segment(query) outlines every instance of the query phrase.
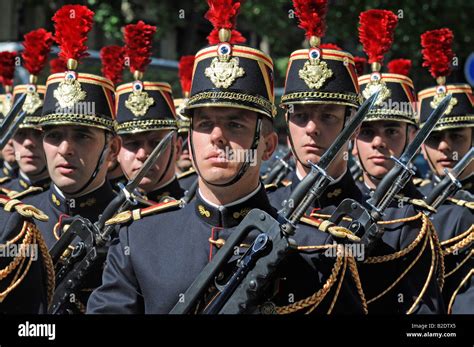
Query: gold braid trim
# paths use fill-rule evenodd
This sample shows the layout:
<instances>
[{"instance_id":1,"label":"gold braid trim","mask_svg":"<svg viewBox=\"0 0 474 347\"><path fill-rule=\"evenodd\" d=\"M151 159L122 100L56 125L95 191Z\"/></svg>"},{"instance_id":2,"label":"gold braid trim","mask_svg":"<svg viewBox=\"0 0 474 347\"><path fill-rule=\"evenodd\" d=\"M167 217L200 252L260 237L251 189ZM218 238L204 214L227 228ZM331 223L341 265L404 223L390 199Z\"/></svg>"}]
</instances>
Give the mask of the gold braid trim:
<instances>
[{"instance_id":1,"label":"gold braid trim","mask_svg":"<svg viewBox=\"0 0 474 347\"><path fill-rule=\"evenodd\" d=\"M474 249L471 249L471 250L465 258L452 270L448 273L446 273L444 277L446 278L450 276L460 269L470 258L470 257L474 256Z\"/></svg>"},{"instance_id":2,"label":"gold braid trim","mask_svg":"<svg viewBox=\"0 0 474 347\"><path fill-rule=\"evenodd\" d=\"M456 289L450 299L447 312L448 314L452 314L452 307L454 303L456 297L459 291L467 282L470 278L470 277L474 275L474 269L471 269L469 273L465 276Z\"/></svg>"},{"instance_id":3,"label":"gold braid trim","mask_svg":"<svg viewBox=\"0 0 474 347\"><path fill-rule=\"evenodd\" d=\"M34 218L38 220L43 222L48 221L49 217L40 210L33 206L24 204L20 200L14 199L8 199L0 198L0 205L4 205L4 211L10 212L14 209L22 216L28 218Z\"/></svg>"},{"instance_id":4,"label":"gold braid trim","mask_svg":"<svg viewBox=\"0 0 474 347\"><path fill-rule=\"evenodd\" d=\"M135 221L140 219L145 216L154 214L164 212L176 207L181 207L181 201L177 200L172 200L165 202L161 203L142 209L138 209L125 211L115 215L110 219L106 221L105 225L123 224L133 220Z\"/></svg>"},{"instance_id":5,"label":"gold braid trim","mask_svg":"<svg viewBox=\"0 0 474 347\"><path fill-rule=\"evenodd\" d=\"M346 256L345 255L343 262L343 266L337 286L336 291L332 300L329 308L327 312L328 315L331 314L335 304L339 295L342 284L344 280L346 270L348 261L348 257ZM307 312L308 314L314 310L313 308Z\"/></svg>"},{"instance_id":6,"label":"gold braid trim","mask_svg":"<svg viewBox=\"0 0 474 347\"><path fill-rule=\"evenodd\" d=\"M430 226L432 225L427 216L422 213L420 213L415 216L394 221L382 221L377 224L387 224L396 223L400 221L404 222L408 221L412 221L421 218L422 220L422 226L420 232L413 242L405 248L401 250L394 253L382 256L371 257L367 258L364 262L366 264L373 264L391 261L399 258L404 256L413 250L421 241L426 234Z\"/></svg>"},{"instance_id":7,"label":"gold braid trim","mask_svg":"<svg viewBox=\"0 0 474 347\"><path fill-rule=\"evenodd\" d=\"M0 180L0 184L3 184L11 180L11 177L7 176L3 177L1 177Z\"/></svg>"},{"instance_id":8,"label":"gold braid trim","mask_svg":"<svg viewBox=\"0 0 474 347\"><path fill-rule=\"evenodd\" d=\"M348 257L348 262L349 268L357 289L357 291L361 300L363 311L364 309L364 314L368 314L368 307L367 303L360 278L356 262L353 256L349 256L351 257Z\"/></svg>"},{"instance_id":9,"label":"gold braid trim","mask_svg":"<svg viewBox=\"0 0 474 347\"><path fill-rule=\"evenodd\" d=\"M412 314L424 295L428 287L434 272L436 257L435 248L434 243L432 238L430 238L431 259L431 263L428 275L420 293L409 309L406 313L407 314Z\"/></svg>"},{"instance_id":10,"label":"gold braid trim","mask_svg":"<svg viewBox=\"0 0 474 347\"><path fill-rule=\"evenodd\" d=\"M441 242L441 245L444 246L450 243L455 242L467 236L474 231L474 226L471 226L469 229L462 233L458 235L457 236L447 240Z\"/></svg>"},{"instance_id":11,"label":"gold braid trim","mask_svg":"<svg viewBox=\"0 0 474 347\"><path fill-rule=\"evenodd\" d=\"M437 263L438 272L437 273L437 278L438 284L441 290L442 290L444 285L445 271L445 267L444 256L440 241L438 235L433 225L431 228L431 239L432 239L434 243Z\"/></svg>"},{"instance_id":12,"label":"gold braid trim","mask_svg":"<svg viewBox=\"0 0 474 347\"><path fill-rule=\"evenodd\" d=\"M12 199L17 199L22 198L30 194L35 193L43 192L43 188L39 187L31 186L29 188L23 191L19 192L12 191L7 195Z\"/></svg>"},{"instance_id":13,"label":"gold braid trim","mask_svg":"<svg viewBox=\"0 0 474 347\"><path fill-rule=\"evenodd\" d=\"M444 249L443 252L443 253L445 256L450 254L454 252L455 251L460 250L466 247L474 241L474 231L471 231L469 235L460 241L453 245Z\"/></svg>"},{"instance_id":14,"label":"gold braid trim","mask_svg":"<svg viewBox=\"0 0 474 347\"><path fill-rule=\"evenodd\" d=\"M337 276L343 264L344 258L343 256L338 256L335 263L333 268L331 274L325 283L322 288L309 297L301 300L297 302L286 306L280 307L276 307L276 314L288 314L296 312L307 307L312 306L312 307L308 313L312 312L322 301L325 297L334 284L337 278Z\"/></svg>"},{"instance_id":15,"label":"gold braid trim","mask_svg":"<svg viewBox=\"0 0 474 347\"><path fill-rule=\"evenodd\" d=\"M327 220L323 220L322 222L317 221L307 217L301 217L300 221L304 223L318 228L322 232L326 232L338 238L346 238L352 241L360 242L360 238L354 235L350 230L343 227L335 224Z\"/></svg>"},{"instance_id":16,"label":"gold braid trim","mask_svg":"<svg viewBox=\"0 0 474 347\"><path fill-rule=\"evenodd\" d=\"M400 282L400 280L404 278L405 276L409 271L417 262L422 255L426 247L428 239L428 237L426 237L424 241L423 246L417 256L414 260L402 273L390 286L374 297L368 300L367 299L367 304L369 304L377 300L386 294Z\"/></svg>"},{"instance_id":17,"label":"gold braid trim","mask_svg":"<svg viewBox=\"0 0 474 347\"><path fill-rule=\"evenodd\" d=\"M447 200L455 204L460 206L469 208L470 209L474 209L474 202L470 202L453 198L451 197L452 198L448 198Z\"/></svg>"},{"instance_id":18,"label":"gold braid trim","mask_svg":"<svg viewBox=\"0 0 474 347\"><path fill-rule=\"evenodd\" d=\"M9 264L5 268L0 270L0 280L4 279L12 273L16 268L17 270L12 280L6 289L0 293L0 302L3 302L6 297L16 288L20 285L28 273L33 260L30 256L25 269L24 265L26 259L25 248L34 244L38 245L42 256L44 268L47 275L47 294L48 304L50 304L52 300L55 287L55 276L53 263L45 242L41 233L32 222L25 221L19 234L9 241L4 245L0 245L0 247L5 247L17 242L22 238L23 238L20 248L20 254Z\"/></svg>"}]
</instances>

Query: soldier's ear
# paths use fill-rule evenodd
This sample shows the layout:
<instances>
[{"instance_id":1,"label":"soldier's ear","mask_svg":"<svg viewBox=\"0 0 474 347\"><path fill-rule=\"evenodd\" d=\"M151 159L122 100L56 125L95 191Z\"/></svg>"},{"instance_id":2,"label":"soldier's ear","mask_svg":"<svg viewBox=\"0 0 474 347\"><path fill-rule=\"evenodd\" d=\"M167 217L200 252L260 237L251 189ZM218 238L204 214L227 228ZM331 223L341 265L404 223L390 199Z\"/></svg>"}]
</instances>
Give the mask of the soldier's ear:
<instances>
[{"instance_id":1,"label":"soldier's ear","mask_svg":"<svg viewBox=\"0 0 474 347\"><path fill-rule=\"evenodd\" d=\"M182 143L183 145L183 141L182 137L178 136L175 133L175 149L174 154L175 152L175 157L174 159L175 161L178 160L182 152L183 148Z\"/></svg>"},{"instance_id":2,"label":"soldier's ear","mask_svg":"<svg viewBox=\"0 0 474 347\"><path fill-rule=\"evenodd\" d=\"M271 133L265 136L264 137L264 141L265 147L264 152L261 159L265 161L270 159L273 153L276 149L278 144L278 135L273 130Z\"/></svg>"},{"instance_id":3,"label":"soldier's ear","mask_svg":"<svg viewBox=\"0 0 474 347\"><path fill-rule=\"evenodd\" d=\"M116 160L119 153L122 145L122 141L120 137L116 135L114 137L113 135L109 141L109 145L108 158L106 158L110 161Z\"/></svg>"}]
</instances>

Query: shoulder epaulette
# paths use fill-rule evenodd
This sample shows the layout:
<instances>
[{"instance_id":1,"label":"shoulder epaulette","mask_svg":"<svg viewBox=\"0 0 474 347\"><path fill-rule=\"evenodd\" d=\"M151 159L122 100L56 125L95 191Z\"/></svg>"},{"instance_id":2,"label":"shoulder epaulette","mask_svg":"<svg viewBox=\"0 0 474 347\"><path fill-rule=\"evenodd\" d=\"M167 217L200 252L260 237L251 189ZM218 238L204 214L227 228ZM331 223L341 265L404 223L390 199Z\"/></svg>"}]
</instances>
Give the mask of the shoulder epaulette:
<instances>
[{"instance_id":1,"label":"shoulder epaulette","mask_svg":"<svg viewBox=\"0 0 474 347\"><path fill-rule=\"evenodd\" d=\"M18 192L16 191L10 191L8 194L9 197L13 199L17 199L26 197L26 196L35 194L43 192L43 188L39 187L31 186L29 187L23 191Z\"/></svg>"},{"instance_id":2,"label":"shoulder epaulette","mask_svg":"<svg viewBox=\"0 0 474 347\"><path fill-rule=\"evenodd\" d=\"M265 190L268 191L273 191L277 189L278 187L278 185L272 183L264 185Z\"/></svg>"},{"instance_id":3,"label":"shoulder epaulette","mask_svg":"<svg viewBox=\"0 0 474 347\"><path fill-rule=\"evenodd\" d=\"M25 204L21 201L17 199L13 199L9 197L4 195L0 195L0 205L3 206L3 209L8 212L12 212L13 209L21 215L21 216L29 218L33 218L43 222L48 221L49 217L43 212L37 208L31 205Z\"/></svg>"},{"instance_id":4,"label":"shoulder epaulette","mask_svg":"<svg viewBox=\"0 0 474 347\"><path fill-rule=\"evenodd\" d=\"M139 220L146 216L152 215L164 212L168 212L180 208L182 203L178 200L169 201L161 203L145 208L125 211L116 215L107 221L105 225L123 224L128 222L132 220L134 221Z\"/></svg>"},{"instance_id":5,"label":"shoulder epaulette","mask_svg":"<svg viewBox=\"0 0 474 347\"><path fill-rule=\"evenodd\" d=\"M437 211L435 208L427 204L424 200L420 199L415 199L400 195L396 195L395 198L399 201L405 203L411 204L412 205L423 209L432 213L436 213Z\"/></svg>"},{"instance_id":6,"label":"shoulder epaulette","mask_svg":"<svg viewBox=\"0 0 474 347\"><path fill-rule=\"evenodd\" d=\"M422 187L432 182L430 181L432 180L426 179L415 177L412 181L414 185L418 187Z\"/></svg>"},{"instance_id":7,"label":"shoulder epaulette","mask_svg":"<svg viewBox=\"0 0 474 347\"><path fill-rule=\"evenodd\" d=\"M474 209L474 202L471 202L463 200L452 198L448 198L447 200L457 205L469 208L470 209Z\"/></svg>"},{"instance_id":8,"label":"shoulder epaulette","mask_svg":"<svg viewBox=\"0 0 474 347\"><path fill-rule=\"evenodd\" d=\"M3 177L1 177L0 180L0 184L3 184L8 182L11 181L11 177L7 176Z\"/></svg>"},{"instance_id":9,"label":"shoulder epaulette","mask_svg":"<svg viewBox=\"0 0 474 347\"><path fill-rule=\"evenodd\" d=\"M190 168L189 170L182 173L177 176L177 178L178 180L186 177L192 175L190 174L196 173L196 170L194 168Z\"/></svg>"}]
</instances>

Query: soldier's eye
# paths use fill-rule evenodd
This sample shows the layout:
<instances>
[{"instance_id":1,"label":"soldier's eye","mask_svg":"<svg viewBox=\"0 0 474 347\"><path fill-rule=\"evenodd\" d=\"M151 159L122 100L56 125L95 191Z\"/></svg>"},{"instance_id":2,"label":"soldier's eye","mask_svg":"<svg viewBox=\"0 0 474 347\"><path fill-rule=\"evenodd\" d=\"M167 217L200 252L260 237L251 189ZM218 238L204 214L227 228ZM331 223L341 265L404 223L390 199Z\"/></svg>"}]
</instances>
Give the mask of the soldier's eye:
<instances>
[{"instance_id":1,"label":"soldier's eye","mask_svg":"<svg viewBox=\"0 0 474 347\"><path fill-rule=\"evenodd\" d=\"M298 125L303 125L307 123L309 118L307 114L303 113L295 113L290 116L290 120L294 123Z\"/></svg>"}]
</instances>

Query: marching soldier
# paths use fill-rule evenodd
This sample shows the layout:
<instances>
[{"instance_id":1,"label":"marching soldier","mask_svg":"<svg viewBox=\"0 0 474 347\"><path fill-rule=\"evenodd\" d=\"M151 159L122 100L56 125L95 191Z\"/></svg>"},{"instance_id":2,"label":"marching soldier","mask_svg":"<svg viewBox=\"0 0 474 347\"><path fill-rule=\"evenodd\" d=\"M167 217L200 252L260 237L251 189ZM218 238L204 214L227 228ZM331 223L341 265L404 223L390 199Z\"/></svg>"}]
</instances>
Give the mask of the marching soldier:
<instances>
[{"instance_id":1,"label":"marching soldier","mask_svg":"<svg viewBox=\"0 0 474 347\"><path fill-rule=\"evenodd\" d=\"M443 281L443 260L437 236L432 224L425 214L430 212L429 207L419 201L420 195L410 181L391 203L385 212L383 222L385 231L380 243L376 247L373 255L361 265L361 275L365 291L369 297L369 312L430 313L444 312L444 305L440 292ZM370 198L373 191L395 163L388 158L392 155L399 158L409 144L409 140L416 124L414 105L416 98L412 81L406 75L412 62L400 61L390 64L391 73L381 73L383 56L390 49L398 19L393 12L382 10L369 10L360 15L359 37L372 69L370 75L359 76L359 84L364 98L370 96L376 88L380 88L380 94L374 108L368 114L355 141L354 150L362 169L364 182L360 185L364 195L364 201ZM376 30L382 34L377 39L370 34L371 30Z\"/></svg>"},{"instance_id":2,"label":"marching soldier","mask_svg":"<svg viewBox=\"0 0 474 347\"><path fill-rule=\"evenodd\" d=\"M0 80L6 93L0 95L0 121L7 115L12 105L12 101L13 97L12 92L16 53L8 52L0 52L1 61L2 61L4 65L0 70L1 73ZM0 173L0 185L5 183L18 176L18 165L16 161L13 143L10 139L6 144L4 148L1 149L1 156L3 160L2 167Z\"/></svg>"},{"instance_id":3,"label":"marching soldier","mask_svg":"<svg viewBox=\"0 0 474 347\"><path fill-rule=\"evenodd\" d=\"M269 194L270 202L279 209L300 181L310 172L311 168L309 161L316 164L344 127L346 123L359 105L359 90L354 62L352 55L341 50L328 49L321 45L320 38L324 33L324 10L316 10L314 16L322 23L317 25L310 20L310 15L305 16L305 12L297 7L298 2L294 1L296 12L300 22L300 27L306 30L306 35L310 42L310 48L297 50L291 54L288 67L284 92L281 101L281 105L286 111L285 118L289 140L296 164L296 168L288 177L284 186ZM318 210L330 206L336 206L346 198L350 197L360 201L361 195L355 184L350 172L347 168L347 143L344 148L334 160L327 172L335 179L327 188L321 198L315 201L313 209Z\"/></svg>"},{"instance_id":4,"label":"marching soldier","mask_svg":"<svg viewBox=\"0 0 474 347\"><path fill-rule=\"evenodd\" d=\"M427 53L438 48L423 39L424 48L423 52L425 61L424 66L431 66L429 70L439 85L422 90L418 93L420 120L421 125L425 122L431 111L438 104L440 99L448 93L453 95L451 102L444 115L423 147L423 154L432 171L432 177L431 182L424 182L420 189L426 195L440 179L445 176L445 169L451 170L456 162L466 154L473 145L473 130L474 124L472 88L466 84L446 84L446 78L450 71L448 66L444 66L442 71L435 65L430 65L430 59L436 59ZM474 162L471 163L460 176L463 189L471 193L471 200L474 193ZM448 52L442 52L438 49L438 54L445 54L449 65L453 55L450 46ZM452 32L448 29L439 29L438 35L445 35L451 38L452 43Z\"/></svg>"},{"instance_id":5,"label":"marching soldier","mask_svg":"<svg viewBox=\"0 0 474 347\"><path fill-rule=\"evenodd\" d=\"M68 71L48 76L42 114L39 124L44 131L43 144L49 175L53 183L47 191L32 197L26 197L25 201L41 209L50 219L46 222L36 223L43 234L48 248L52 247L63 233L61 222L64 218L80 215L94 223L100 214L116 195L106 180L107 169L110 162L116 158L120 148L120 140L114 133L113 123L114 119L113 100L114 87L111 81L99 76L76 72L78 61L86 52L84 44L87 33L92 24L93 14L87 7L78 5L67 5L58 10L53 18L56 30L55 37L61 48L60 56L68 62ZM64 35L64 29L77 27L78 37ZM71 50L71 45L81 41L82 45ZM75 16L69 16L72 10Z\"/></svg>"},{"instance_id":6,"label":"marching soldier","mask_svg":"<svg viewBox=\"0 0 474 347\"><path fill-rule=\"evenodd\" d=\"M183 94L183 98L175 99L176 113L178 117L178 131L182 141L181 149L176 162L176 171L178 175L178 179L181 187L186 191L190 188L197 179L197 174L195 169L193 168L191 156L188 147L189 119L183 113L190 92L193 68L195 57L191 55L181 57L179 64L179 76Z\"/></svg>"},{"instance_id":7,"label":"marching soldier","mask_svg":"<svg viewBox=\"0 0 474 347\"><path fill-rule=\"evenodd\" d=\"M34 223L38 221L43 221L48 218L45 214L32 206L26 205L18 200L13 200L4 195L0 195L0 248L1 252L0 261L1 274L0 279L0 314L46 314L54 289L54 268L42 235Z\"/></svg>"},{"instance_id":8,"label":"marching soldier","mask_svg":"<svg viewBox=\"0 0 474 347\"><path fill-rule=\"evenodd\" d=\"M215 29L210 36L211 45L197 53L190 97L185 111L191 117L190 144L194 164L199 176L199 189L194 200L179 210L177 202L166 203L116 216L111 222L121 225L119 236L109 250L102 286L93 292L88 304L88 313L168 313L207 263L211 261L250 210L257 208L277 218L276 212L271 206L259 177L260 162L270 157L277 144L277 137L272 128L272 118L276 114L273 102L272 61L264 52L238 44L241 35L231 28L235 20L232 16L228 21L214 23ZM331 313L335 302L345 302L347 306L333 308L353 312L361 312L361 293L347 283L343 285L338 297L339 280L328 275L334 267L334 260L296 252L287 258L277 275L275 286L271 286L268 303L259 309L275 313L310 312L318 308ZM328 235L301 224L295 239L301 245L317 245L332 244ZM211 1L207 18L216 20L216 13L232 13L220 3ZM250 235L238 250L241 256L256 235ZM206 302L215 298L211 289L196 310L202 309ZM231 154L248 153L241 159L232 159ZM233 13L237 12L240 3L235 1L232 5ZM327 304L318 306L323 300ZM235 257L229 265L234 265Z\"/></svg>"},{"instance_id":9,"label":"marching soldier","mask_svg":"<svg viewBox=\"0 0 474 347\"><path fill-rule=\"evenodd\" d=\"M121 85L117 87L116 95L117 109L116 130L122 141L122 147L118 156L118 160L125 175L131 180L139 172L145 161L162 138L166 136L170 130L177 129L176 116L171 87L168 83L143 81L143 75L150 59L143 61L144 51L146 56L151 56L151 44L156 28L140 21L136 24L130 24L126 26L124 31L126 55L130 60L130 69L135 78L134 82ZM148 199L155 202L171 197L179 200L183 195L184 191L179 185L175 172L175 164L177 155L180 151L181 143L175 136L170 145L157 160L155 164L140 182L139 186L145 193Z\"/></svg>"},{"instance_id":10,"label":"marching soldier","mask_svg":"<svg viewBox=\"0 0 474 347\"><path fill-rule=\"evenodd\" d=\"M52 42L52 34L43 29L37 29L25 35L24 48L22 55L25 67L30 72L30 83L26 85L16 85L13 92L15 103L22 95L27 94L21 110L26 113L26 117L12 138L15 154L19 168L19 177L3 186L12 192L9 193L22 192L22 195L39 192L49 188L50 180L46 164L46 160L43 148L42 139L42 130L38 126L42 110L42 106L46 87L43 85L37 85L37 76L41 71L46 63Z\"/></svg>"},{"instance_id":11,"label":"marching soldier","mask_svg":"<svg viewBox=\"0 0 474 347\"><path fill-rule=\"evenodd\" d=\"M5 146L1 151L2 159L3 159L2 166L0 172L0 186L10 181L18 176L18 164L15 158L15 153L12 140L9 140Z\"/></svg>"},{"instance_id":12,"label":"marching soldier","mask_svg":"<svg viewBox=\"0 0 474 347\"><path fill-rule=\"evenodd\" d=\"M117 45L104 46L100 51L100 56L102 64L102 75L111 81L115 86L122 81L123 73L125 62L125 48ZM119 162L116 158L109 165L107 178L115 192L119 193L119 184L125 185L128 181L123 172Z\"/></svg>"},{"instance_id":13,"label":"marching soldier","mask_svg":"<svg viewBox=\"0 0 474 347\"><path fill-rule=\"evenodd\" d=\"M437 82L437 86L423 90L418 93L419 102L420 126L422 127L432 109L438 105L439 101L449 93L453 96L449 106L422 148L424 157L428 162L433 173L432 181L419 189L427 196L437 183L445 174L444 169L450 170L472 147L474 127L472 92L470 86L462 84L446 84L446 78L450 71L449 65L453 56L451 47L453 40L453 34L450 29L445 28L426 32L421 37L422 50L424 62L423 66L429 67L430 72ZM472 187L474 162L471 163L459 177L463 188L455 196L448 199L445 205L440 206L434 220L439 219L439 224L445 224L438 230L445 258L445 284L442 292L446 302L448 313L473 313L474 291L474 278L473 273L474 263L472 243L474 238L474 220L472 212ZM452 211L457 205L463 206L464 214L463 223L459 226ZM439 61L446 62L440 65Z\"/></svg>"}]
</instances>

